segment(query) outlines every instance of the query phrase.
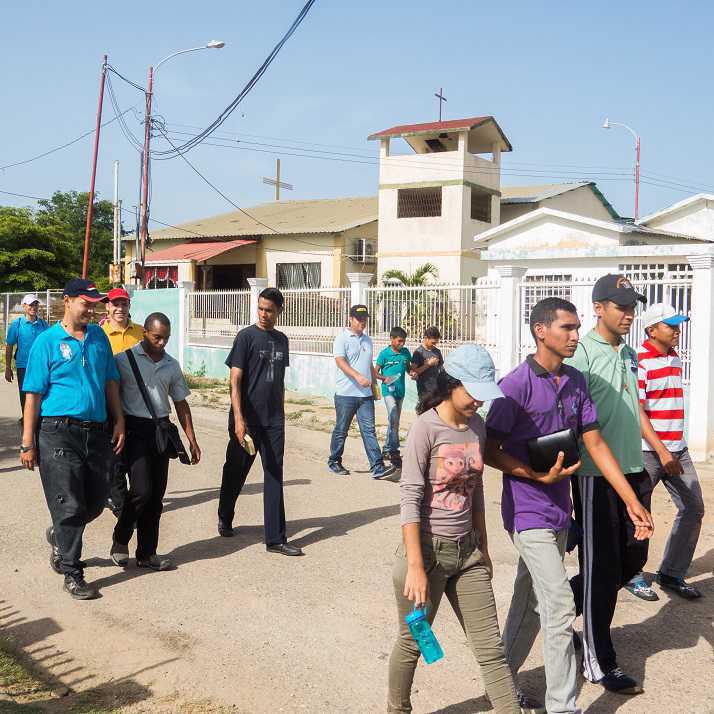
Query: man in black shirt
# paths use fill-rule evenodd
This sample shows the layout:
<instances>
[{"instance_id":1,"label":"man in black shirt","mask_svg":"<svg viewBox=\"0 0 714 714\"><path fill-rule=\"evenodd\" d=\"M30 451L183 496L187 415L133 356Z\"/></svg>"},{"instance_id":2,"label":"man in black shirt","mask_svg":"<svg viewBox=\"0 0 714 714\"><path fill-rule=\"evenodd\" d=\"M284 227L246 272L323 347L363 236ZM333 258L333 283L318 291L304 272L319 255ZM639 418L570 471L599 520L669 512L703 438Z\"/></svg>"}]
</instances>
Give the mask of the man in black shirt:
<instances>
[{"instance_id":1,"label":"man in black shirt","mask_svg":"<svg viewBox=\"0 0 714 714\"><path fill-rule=\"evenodd\" d=\"M283 491L283 459L285 438L284 381L285 368L289 365L289 346L287 336L274 328L277 318L282 310L284 299L280 291L274 288L267 288L258 295L258 323L239 331L225 364L230 368L231 408L229 415L229 439L223 471L218 510L218 532L222 537L234 536L232 524L235 512L235 505L255 458L256 451L260 453L264 474L264 523L266 547L268 551L290 556L304 555L300 548L287 543Z\"/></svg>"},{"instance_id":2,"label":"man in black shirt","mask_svg":"<svg viewBox=\"0 0 714 714\"><path fill-rule=\"evenodd\" d=\"M432 326L425 330L422 343L412 354L412 369L409 375L417 380L417 389L419 400L423 399L426 393L432 391L436 385L436 378L442 369L443 361L442 353L436 346L441 338L438 328Z\"/></svg>"}]
</instances>

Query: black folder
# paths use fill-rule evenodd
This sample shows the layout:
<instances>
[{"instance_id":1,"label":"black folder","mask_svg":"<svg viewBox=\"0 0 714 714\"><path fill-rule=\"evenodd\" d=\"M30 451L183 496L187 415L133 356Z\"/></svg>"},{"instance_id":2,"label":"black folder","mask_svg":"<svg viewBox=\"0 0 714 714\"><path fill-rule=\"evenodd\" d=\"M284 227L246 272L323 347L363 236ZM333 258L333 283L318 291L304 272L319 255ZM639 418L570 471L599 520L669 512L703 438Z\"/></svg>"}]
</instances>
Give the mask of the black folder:
<instances>
[{"instance_id":1,"label":"black folder","mask_svg":"<svg viewBox=\"0 0 714 714\"><path fill-rule=\"evenodd\" d=\"M561 450L564 454L563 467L567 468L575 464L580 458L578 441L572 429L567 429L532 439L527 442L530 464L534 471L541 473L546 473L553 467Z\"/></svg>"}]
</instances>

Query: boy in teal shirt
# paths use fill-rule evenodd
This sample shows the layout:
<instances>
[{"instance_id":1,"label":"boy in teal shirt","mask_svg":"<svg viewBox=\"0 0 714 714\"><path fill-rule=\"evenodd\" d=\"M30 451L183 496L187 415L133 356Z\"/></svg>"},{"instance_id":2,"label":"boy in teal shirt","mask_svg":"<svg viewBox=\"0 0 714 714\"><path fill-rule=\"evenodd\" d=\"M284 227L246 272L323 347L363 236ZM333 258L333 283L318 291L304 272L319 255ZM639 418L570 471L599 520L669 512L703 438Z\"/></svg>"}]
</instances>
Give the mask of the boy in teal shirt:
<instances>
[{"instance_id":1,"label":"boy in teal shirt","mask_svg":"<svg viewBox=\"0 0 714 714\"><path fill-rule=\"evenodd\" d=\"M411 367L411 353L404 346L407 335L406 331L400 327L394 327L390 332L391 345L382 350L376 359L377 373L377 378L382 381L381 389L388 415L388 427L386 439L383 449L383 458L391 461L394 467L401 468L400 444L399 439L399 426L402 406L405 394L405 374Z\"/></svg>"}]
</instances>

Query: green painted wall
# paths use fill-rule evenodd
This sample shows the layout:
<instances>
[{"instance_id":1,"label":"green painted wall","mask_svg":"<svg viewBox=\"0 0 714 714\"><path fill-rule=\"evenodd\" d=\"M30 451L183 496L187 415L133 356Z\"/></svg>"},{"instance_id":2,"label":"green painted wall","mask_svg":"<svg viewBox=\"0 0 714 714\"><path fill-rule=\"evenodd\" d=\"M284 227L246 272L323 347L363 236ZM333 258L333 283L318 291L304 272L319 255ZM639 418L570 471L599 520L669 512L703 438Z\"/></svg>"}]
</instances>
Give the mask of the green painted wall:
<instances>
[{"instance_id":1,"label":"green painted wall","mask_svg":"<svg viewBox=\"0 0 714 714\"><path fill-rule=\"evenodd\" d=\"M161 312L167 315L172 325L172 335L167 347L167 352L175 358L179 358L178 352L179 342L178 336L179 322L179 289L156 289L154 290L139 290L131 292L131 318L134 323L142 324L147 316L153 312Z\"/></svg>"}]
</instances>

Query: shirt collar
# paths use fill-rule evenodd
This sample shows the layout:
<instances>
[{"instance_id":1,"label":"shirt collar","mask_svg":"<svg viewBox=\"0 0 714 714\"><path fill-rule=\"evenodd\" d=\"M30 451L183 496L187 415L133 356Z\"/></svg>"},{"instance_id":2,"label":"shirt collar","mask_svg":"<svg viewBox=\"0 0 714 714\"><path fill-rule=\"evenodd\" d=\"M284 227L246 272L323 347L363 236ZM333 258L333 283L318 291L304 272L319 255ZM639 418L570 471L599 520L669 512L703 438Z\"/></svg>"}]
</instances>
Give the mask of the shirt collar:
<instances>
[{"instance_id":1,"label":"shirt collar","mask_svg":"<svg viewBox=\"0 0 714 714\"><path fill-rule=\"evenodd\" d=\"M613 346L594 329L592 329L587 336L591 339L602 344L607 345L612 347ZM625 343L624 338L621 337L619 342L617 347Z\"/></svg>"},{"instance_id":2,"label":"shirt collar","mask_svg":"<svg viewBox=\"0 0 714 714\"><path fill-rule=\"evenodd\" d=\"M132 321L129 321L126 327L122 329L120 328L116 328L112 327L111 323L108 319L106 323L107 327L107 333L112 335L115 334L124 334L135 325Z\"/></svg>"},{"instance_id":3,"label":"shirt collar","mask_svg":"<svg viewBox=\"0 0 714 714\"><path fill-rule=\"evenodd\" d=\"M145 351L140 341L135 346L131 348L141 355L145 356L152 364L157 365L162 365L166 363L169 356L165 350L161 359L156 363Z\"/></svg>"},{"instance_id":4,"label":"shirt collar","mask_svg":"<svg viewBox=\"0 0 714 714\"><path fill-rule=\"evenodd\" d=\"M653 343L646 339L643 344L643 348L649 352L658 356L678 356L674 348L670 348L669 352L665 354L658 349Z\"/></svg>"}]
</instances>

